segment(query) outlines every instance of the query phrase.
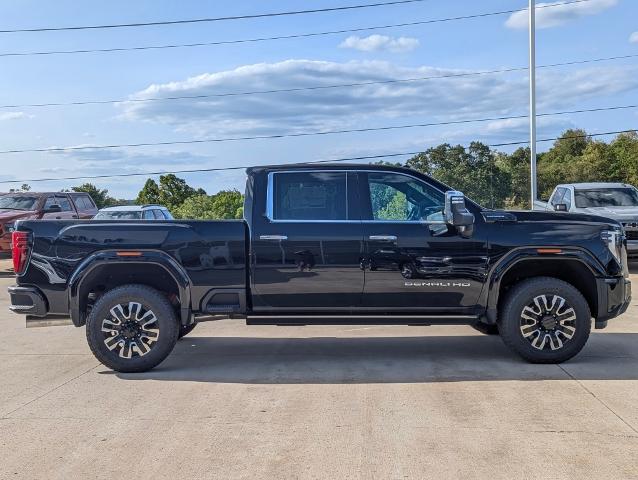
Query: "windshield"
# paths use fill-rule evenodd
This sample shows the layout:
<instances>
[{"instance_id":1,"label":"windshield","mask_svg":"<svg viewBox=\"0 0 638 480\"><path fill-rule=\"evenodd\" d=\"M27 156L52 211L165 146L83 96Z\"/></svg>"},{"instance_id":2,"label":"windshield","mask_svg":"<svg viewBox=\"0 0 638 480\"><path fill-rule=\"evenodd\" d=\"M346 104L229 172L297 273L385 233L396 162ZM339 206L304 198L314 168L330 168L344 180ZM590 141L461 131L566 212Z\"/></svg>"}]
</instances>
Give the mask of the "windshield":
<instances>
[{"instance_id":1,"label":"windshield","mask_svg":"<svg viewBox=\"0 0 638 480\"><path fill-rule=\"evenodd\" d=\"M608 188L605 189L575 190L575 203L578 208L605 207L621 207L638 206L638 191L634 188Z\"/></svg>"},{"instance_id":2,"label":"windshield","mask_svg":"<svg viewBox=\"0 0 638 480\"><path fill-rule=\"evenodd\" d=\"M142 219L142 211L102 211L97 214L93 219L104 220L131 220Z\"/></svg>"},{"instance_id":3,"label":"windshield","mask_svg":"<svg viewBox=\"0 0 638 480\"><path fill-rule=\"evenodd\" d=\"M0 209L24 210L26 211L35 210L35 206L39 198L35 196L18 196L4 195L0 197Z\"/></svg>"}]
</instances>

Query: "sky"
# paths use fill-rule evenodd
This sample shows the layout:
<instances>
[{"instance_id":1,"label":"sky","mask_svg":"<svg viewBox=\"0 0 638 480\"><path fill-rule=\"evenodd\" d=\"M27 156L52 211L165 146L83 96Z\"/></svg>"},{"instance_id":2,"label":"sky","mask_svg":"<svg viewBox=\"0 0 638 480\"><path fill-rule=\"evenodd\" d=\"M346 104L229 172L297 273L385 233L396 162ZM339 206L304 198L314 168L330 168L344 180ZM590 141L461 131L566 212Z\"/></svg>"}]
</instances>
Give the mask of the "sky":
<instances>
[{"instance_id":1,"label":"sky","mask_svg":"<svg viewBox=\"0 0 638 480\"><path fill-rule=\"evenodd\" d=\"M526 118L310 136L304 133L359 129L523 115L528 113L528 71L465 76L467 72L526 67L528 43L526 11L462 20L291 39L180 48L93 53L19 56L2 55L10 53L112 48L227 41L352 29L522 9L528 5L526 0L429 0L407 4L311 14L215 22L129 28L42 32L0 33L0 106L116 99L120 102L94 105L0 108L0 151L235 138L286 134L294 137L56 152L0 153L0 181L287 163L419 151L442 143L465 144L476 139L488 144L524 141L529 137ZM255 1L147 0L128 1L22 0L0 2L0 30L221 17L375 3L370 0ZM593 0L537 10L537 65L544 65L615 56L638 55L638 3L634 0ZM538 69L538 113L638 104L638 62L638 58ZM552 138L568 128L583 128L592 133L638 128L638 108L538 118L538 138ZM243 188L244 170L180 174L191 185L213 193L221 189ZM119 198L135 198L147 177L89 180ZM59 190L84 182L66 181L31 182L33 190ZM312 87L312 89L245 95L214 95ZM368 83L435 76L443 78L398 83ZM201 96L192 99L139 101L177 96ZM0 192L19 187L21 183L3 183ZM354 83L369 84L340 88L315 88ZM541 142L540 151L552 145Z\"/></svg>"}]
</instances>

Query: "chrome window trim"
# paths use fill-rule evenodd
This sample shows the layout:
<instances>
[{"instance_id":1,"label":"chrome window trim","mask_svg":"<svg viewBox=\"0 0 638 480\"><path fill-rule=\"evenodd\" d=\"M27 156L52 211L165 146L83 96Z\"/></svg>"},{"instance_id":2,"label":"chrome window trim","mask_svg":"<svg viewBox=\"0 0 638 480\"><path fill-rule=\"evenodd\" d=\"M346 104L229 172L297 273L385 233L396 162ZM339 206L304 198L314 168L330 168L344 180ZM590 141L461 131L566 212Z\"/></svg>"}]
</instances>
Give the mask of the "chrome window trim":
<instances>
[{"instance_id":1,"label":"chrome window trim","mask_svg":"<svg viewBox=\"0 0 638 480\"><path fill-rule=\"evenodd\" d=\"M446 221L431 221L431 222L420 220L278 220L273 218L274 206L274 175L279 174L287 174L303 172L312 173L341 172L348 174L349 173L374 173L385 172L378 170L342 169L319 169L307 170L303 170L281 170L269 172L267 179L266 208L265 217L272 223L336 223L377 224L381 223L398 224L446 225ZM388 171L384 173L390 173L405 176L417 181L425 183L430 187L442 194L445 195L445 192L425 182L421 179L408 173ZM348 182L346 176L346 202L348 201ZM346 203L346 215L348 214L348 206Z\"/></svg>"}]
</instances>

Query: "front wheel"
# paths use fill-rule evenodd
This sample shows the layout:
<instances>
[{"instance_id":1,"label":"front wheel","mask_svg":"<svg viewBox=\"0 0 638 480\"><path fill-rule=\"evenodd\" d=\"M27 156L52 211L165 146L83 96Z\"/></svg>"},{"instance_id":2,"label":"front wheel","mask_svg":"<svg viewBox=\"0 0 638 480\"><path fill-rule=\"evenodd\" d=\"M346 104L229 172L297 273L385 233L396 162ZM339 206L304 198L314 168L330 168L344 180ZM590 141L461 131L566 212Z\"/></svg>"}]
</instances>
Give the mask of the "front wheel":
<instances>
[{"instance_id":1,"label":"front wheel","mask_svg":"<svg viewBox=\"0 0 638 480\"><path fill-rule=\"evenodd\" d=\"M118 287L105 293L92 308L86 323L86 333L89 346L97 359L105 366L119 372L143 372L154 368L168 356L174 347L178 338L179 326L173 307L166 297L154 289L143 285L132 284Z\"/></svg>"},{"instance_id":2,"label":"front wheel","mask_svg":"<svg viewBox=\"0 0 638 480\"><path fill-rule=\"evenodd\" d=\"M520 282L510 291L505 300L498 319L498 329L505 344L531 363L559 363L567 360L579 353L584 346L589 336L591 328L591 313L587 302L580 292L570 284L559 279L548 277L538 277Z\"/></svg>"}]
</instances>

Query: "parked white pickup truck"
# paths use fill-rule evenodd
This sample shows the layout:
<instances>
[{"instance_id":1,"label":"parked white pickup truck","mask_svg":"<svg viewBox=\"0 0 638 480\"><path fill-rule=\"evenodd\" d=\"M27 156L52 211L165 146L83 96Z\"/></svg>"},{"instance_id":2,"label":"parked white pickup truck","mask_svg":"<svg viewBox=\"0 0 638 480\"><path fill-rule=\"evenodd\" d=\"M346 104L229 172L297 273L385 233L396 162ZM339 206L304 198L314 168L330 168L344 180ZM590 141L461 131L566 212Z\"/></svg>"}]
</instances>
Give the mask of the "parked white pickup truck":
<instances>
[{"instance_id":1,"label":"parked white pickup truck","mask_svg":"<svg viewBox=\"0 0 638 480\"><path fill-rule=\"evenodd\" d=\"M534 201L533 210L544 210L574 213L583 213L597 215L613 219L621 222L626 232L628 256L638 257L638 190L632 185L621 183L604 183L578 183L557 185L550 197L549 202Z\"/></svg>"}]
</instances>

